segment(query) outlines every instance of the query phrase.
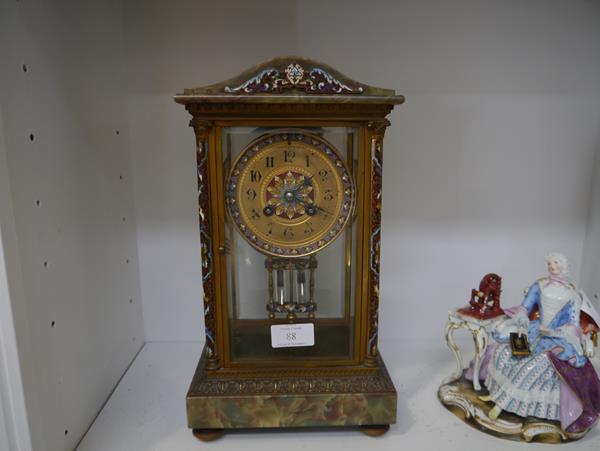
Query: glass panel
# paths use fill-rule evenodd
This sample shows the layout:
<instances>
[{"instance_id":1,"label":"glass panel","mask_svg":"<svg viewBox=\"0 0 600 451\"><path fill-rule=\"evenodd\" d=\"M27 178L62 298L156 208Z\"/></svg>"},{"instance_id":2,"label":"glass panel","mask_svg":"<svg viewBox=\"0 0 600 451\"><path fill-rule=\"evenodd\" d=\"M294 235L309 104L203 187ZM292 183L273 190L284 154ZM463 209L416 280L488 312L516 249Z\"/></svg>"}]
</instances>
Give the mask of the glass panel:
<instances>
[{"instance_id":1,"label":"glass panel","mask_svg":"<svg viewBox=\"0 0 600 451\"><path fill-rule=\"evenodd\" d=\"M357 168L357 129L342 127L287 129L244 127L222 128L223 163L227 218L225 228L226 243L230 354L232 361L248 359L348 359L353 357L354 345L356 214L345 214L344 204L357 195L358 187L350 183ZM270 325L314 323L315 346L276 348L271 347ZM336 166L336 153L345 164ZM273 142L267 141L266 135L273 138ZM346 174L350 181L342 181Z\"/></svg>"}]
</instances>

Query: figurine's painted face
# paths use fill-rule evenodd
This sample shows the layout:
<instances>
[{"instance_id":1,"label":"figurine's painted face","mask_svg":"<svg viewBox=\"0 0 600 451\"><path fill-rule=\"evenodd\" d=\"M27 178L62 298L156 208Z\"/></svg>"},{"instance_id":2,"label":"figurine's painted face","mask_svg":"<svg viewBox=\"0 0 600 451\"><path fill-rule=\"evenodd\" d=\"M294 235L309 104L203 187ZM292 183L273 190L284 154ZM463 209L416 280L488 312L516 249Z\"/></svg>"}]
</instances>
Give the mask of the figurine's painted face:
<instances>
[{"instance_id":1,"label":"figurine's painted face","mask_svg":"<svg viewBox=\"0 0 600 451\"><path fill-rule=\"evenodd\" d=\"M563 268L562 263L559 259L555 258L551 258L547 260L547 267L550 274L557 276L557 275L561 275L563 272Z\"/></svg>"}]
</instances>

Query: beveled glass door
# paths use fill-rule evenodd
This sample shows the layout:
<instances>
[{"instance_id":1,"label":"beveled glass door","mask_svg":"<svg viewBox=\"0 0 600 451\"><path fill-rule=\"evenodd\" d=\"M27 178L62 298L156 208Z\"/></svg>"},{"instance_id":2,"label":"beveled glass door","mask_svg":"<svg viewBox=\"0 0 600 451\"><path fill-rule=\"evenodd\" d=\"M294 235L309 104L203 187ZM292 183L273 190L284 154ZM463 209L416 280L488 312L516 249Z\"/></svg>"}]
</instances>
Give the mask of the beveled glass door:
<instances>
[{"instance_id":1,"label":"beveled glass door","mask_svg":"<svg viewBox=\"0 0 600 451\"><path fill-rule=\"evenodd\" d=\"M358 215L362 200L360 175L359 128L350 126L311 127L307 125L285 124L271 127L247 125L217 127L215 131L220 158L223 222L224 278L222 288L228 303L224 306L225 344L224 362L226 366L240 366L258 361L268 364L297 366L325 360L333 364L356 364L359 339L357 308L357 283L360 279L356 262L360 239ZM287 324L314 325L314 345L273 347L270 326Z\"/></svg>"}]
</instances>

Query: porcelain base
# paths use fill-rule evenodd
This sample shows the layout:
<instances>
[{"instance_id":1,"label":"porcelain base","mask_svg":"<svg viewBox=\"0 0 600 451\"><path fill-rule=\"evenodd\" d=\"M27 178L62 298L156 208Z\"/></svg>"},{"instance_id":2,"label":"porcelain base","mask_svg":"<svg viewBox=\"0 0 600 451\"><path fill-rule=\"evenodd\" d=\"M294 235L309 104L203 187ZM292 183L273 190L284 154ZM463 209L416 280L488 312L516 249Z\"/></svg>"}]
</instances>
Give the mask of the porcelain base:
<instances>
[{"instance_id":1,"label":"porcelain base","mask_svg":"<svg viewBox=\"0 0 600 451\"><path fill-rule=\"evenodd\" d=\"M485 388L478 392L474 390L472 382L466 379L463 374L460 379L441 385L438 392L438 397L445 407L466 423L486 433L499 437L515 441L553 443L567 442L577 440L586 435L589 429L577 434L564 432L558 421L552 421L533 417L523 418L508 412L502 412L497 419L493 420L487 415L493 408L495 403L482 401L479 397L487 394Z\"/></svg>"}]
</instances>

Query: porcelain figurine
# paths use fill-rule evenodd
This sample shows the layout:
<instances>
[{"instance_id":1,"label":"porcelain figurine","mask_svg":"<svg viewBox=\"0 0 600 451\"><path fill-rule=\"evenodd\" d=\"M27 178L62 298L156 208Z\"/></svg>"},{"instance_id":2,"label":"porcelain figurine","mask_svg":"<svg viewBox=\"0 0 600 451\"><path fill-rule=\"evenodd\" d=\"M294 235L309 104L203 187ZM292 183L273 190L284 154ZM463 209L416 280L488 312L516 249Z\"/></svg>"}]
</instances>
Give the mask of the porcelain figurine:
<instances>
[{"instance_id":1,"label":"porcelain figurine","mask_svg":"<svg viewBox=\"0 0 600 451\"><path fill-rule=\"evenodd\" d=\"M582 307L598 321L597 314L582 291L577 289L568 277L569 264L565 256L557 253L547 255L546 261L549 274L533 283L520 306L503 310L509 318L498 325L492 333L492 340L482 361L480 376L490 394L483 400L493 402L496 406L488 413L491 419L497 418L502 411L512 412L522 417L533 417L560 421L561 428L568 433L582 433L595 424L600 413L600 381L588 357L593 355L593 345L589 336L583 333L581 318ZM525 357L514 356L509 342L511 333L525 335L530 347L530 355Z\"/></svg>"},{"instance_id":2,"label":"porcelain figurine","mask_svg":"<svg viewBox=\"0 0 600 451\"><path fill-rule=\"evenodd\" d=\"M487 432L513 439L549 441L554 442L580 439L597 423L600 412L600 380L590 360L597 344L600 316L583 291L577 288L569 278L569 265L566 256L552 252L546 258L548 275L537 280L528 288L521 305L501 310L503 314L490 317L486 311L475 315L467 309L480 308L479 298L486 298L484 279L478 293L473 289L471 306L450 312L446 338L458 361L459 369L442 383L438 395L443 404L461 408L464 420ZM452 337L452 329L466 328L473 333L477 355L468 369L463 372L459 349ZM499 311L499 276L492 281L496 288L488 305Z\"/></svg>"}]
</instances>

